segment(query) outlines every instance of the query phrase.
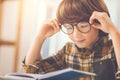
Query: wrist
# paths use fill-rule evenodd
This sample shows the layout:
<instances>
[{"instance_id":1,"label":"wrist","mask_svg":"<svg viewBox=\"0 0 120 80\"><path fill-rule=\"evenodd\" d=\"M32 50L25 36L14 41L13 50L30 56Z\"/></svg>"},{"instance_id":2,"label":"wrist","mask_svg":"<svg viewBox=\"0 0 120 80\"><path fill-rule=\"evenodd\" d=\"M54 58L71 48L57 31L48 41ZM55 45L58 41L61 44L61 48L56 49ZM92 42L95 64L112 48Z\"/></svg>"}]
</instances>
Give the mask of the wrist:
<instances>
[{"instance_id":1,"label":"wrist","mask_svg":"<svg viewBox=\"0 0 120 80\"><path fill-rule=\"evenodd\" d=\"M37 33L35 37L36 40L42 40L46 39L45 34L43 33Z\"/></svg>"},{"instance_id":2,"label":"wrist","mask_svg":"<svg viewBox=\"0 0 120 80\"><path fill-rule=\"evenodd\" d=\"M109 34L112 36L118 34L119 34L119 32L117 28L115 27L113 28L112 28Z\"/></svg>"}]
</instances>

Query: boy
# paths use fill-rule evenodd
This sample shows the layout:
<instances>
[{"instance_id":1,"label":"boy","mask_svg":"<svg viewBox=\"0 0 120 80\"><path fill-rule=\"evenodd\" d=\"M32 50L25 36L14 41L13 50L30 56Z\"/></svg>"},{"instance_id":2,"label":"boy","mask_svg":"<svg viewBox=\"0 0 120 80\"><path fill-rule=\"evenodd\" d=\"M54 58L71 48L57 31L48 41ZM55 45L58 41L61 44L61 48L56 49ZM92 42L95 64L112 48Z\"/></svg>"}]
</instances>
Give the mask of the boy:
<instances>
[{"instance_id":1,"label":"boy","mask_svg":"<svg viewBox=\"0 0 120 80\"><path fill-rule=\"evenodd\" d=\"M117 73L117 69L120 68L120 59L119 61L120 55L120 33L113 23L112 22L107 8L103 0L63 0L60 4L58 8L57 15L57 19L47 21L41 26L39 31L35 37L32 46L29 51L24 61L22 62L24 63L23 68L24 72L29 73L36 73L41 74L46 73L57 70L63 69L69 67L80 70L92 72L97 74L97 76L95 77L87 77L83 79L81 78L77 79L80 80L115 80L115 77L119 77L119 70ZM73 42L74 43L69 42L60 50L56 53L57 54L46 59L42 59L40 54L38 53L41 51L41 47L45 39L51 36L60 31L61 29L66 35L67 33L69 37ZM108 35L110 35L111 39L110 40Z\"/></svg>"}]
</instances>

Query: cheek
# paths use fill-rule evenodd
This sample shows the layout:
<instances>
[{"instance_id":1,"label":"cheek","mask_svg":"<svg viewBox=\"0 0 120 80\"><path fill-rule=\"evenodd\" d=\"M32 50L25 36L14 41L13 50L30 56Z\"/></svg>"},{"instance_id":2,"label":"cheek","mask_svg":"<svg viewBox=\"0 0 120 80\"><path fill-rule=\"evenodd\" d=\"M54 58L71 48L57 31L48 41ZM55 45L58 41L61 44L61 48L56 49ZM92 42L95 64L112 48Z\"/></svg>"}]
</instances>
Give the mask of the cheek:
<instances>
[{"instance_id":1,"label":"cheek","mask_svg":"<svg viewBox=\"0 0 120 80\"><path fill-rule=\"evenodd\" d=\"M74 40L71 34L70 36L69 34L69 38L73 41Z\"/></svg>"},{"instance_id":2,"label":"cheek","mask_svg":"<svg viewBox=\"0 0 120 80\"><path fill-rule=\"evenodd\" d=\"M98 38L99 32L99 30L94 28L92 29L91 30L88 34L87 37L92 40L93 38L93 40L97 38Z\"/></svg>"},{"instance_id":3,"label":"cheek","mask_svg":"<svg viewBox=\"0 0 120 80\"><path fill-rule=\"evenodd\" d=\"M99 33L99 30L94 28L93 30L92 28L92 32L93 38L96 34L97 37Z\"/></svg>"}]
</instances>

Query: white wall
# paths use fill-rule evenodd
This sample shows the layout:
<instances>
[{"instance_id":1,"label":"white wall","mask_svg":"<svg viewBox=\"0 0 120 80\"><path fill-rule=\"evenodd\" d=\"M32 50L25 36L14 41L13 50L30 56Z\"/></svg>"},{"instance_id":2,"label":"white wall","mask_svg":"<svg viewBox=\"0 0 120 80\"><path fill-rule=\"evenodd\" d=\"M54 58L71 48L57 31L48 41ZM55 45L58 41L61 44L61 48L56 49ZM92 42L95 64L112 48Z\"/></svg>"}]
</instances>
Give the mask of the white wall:
<instances>
[{"instance_id":1,"label":"white wall","mask_svg":"<svg viewBox=\"0 0 120 80\"><path fill-rule=\"evenodd\" d=\"M120 25L119 27L120 23L119 20L120 22L120 14L119 16L120 12L119 8L120 6L120 0L105 0L105 4L106 3L110 13L111 18L113 22L119 30L120 29Z\"/></svg>"},{"instance_id":2,"label":"white wall","mask_svg":"<svg viewBox=\"0 0 120 80\"><path fill-rule=\"evenodd\" d=\"M45 10L43 10L45 6L43 5L41 5L42 4L44 3L40 3L40 5L42 6L40 8L38 4L39 1L44 2L41 0L24 0L24 4L23 7L24 5L23 11L22 26L21 40L20 43L20 53L19 66L19 70L17 71L21 71L21 63L27 53L28 49L29 49L33 39L37 31L38 27L41 22L38 22L39 19L45 20L42 18L46 18L44 16L46 15L42 13L45 13ZM41 15L43 16L38 16ZM39 10L41 11L38 11Z\"/></svg>"}]
</instances>

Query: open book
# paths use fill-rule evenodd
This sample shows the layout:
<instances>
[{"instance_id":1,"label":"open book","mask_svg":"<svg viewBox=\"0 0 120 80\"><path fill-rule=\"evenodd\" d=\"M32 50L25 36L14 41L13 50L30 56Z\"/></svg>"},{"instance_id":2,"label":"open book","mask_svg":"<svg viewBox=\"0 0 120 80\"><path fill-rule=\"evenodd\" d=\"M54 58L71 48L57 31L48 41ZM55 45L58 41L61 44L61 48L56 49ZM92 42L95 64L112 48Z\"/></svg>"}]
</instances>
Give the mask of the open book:
<instances>
[{"instance_id":1,"label":"open book","mask_svg":"<svg viewBox=\"0 0 120 80\"><path fill-rule=\"evenodd\" d=\"M48 73L44 74L45 75L36 74L32 74L18 73L9 73L4 76L4 78L6 78L10 79L10 78L14 80L73 80L80 77L95 76L96 76L96 74L88 72L81 71L70 68L68 68L66 69L60 70Z\"/></svg>"}]
</instances>

